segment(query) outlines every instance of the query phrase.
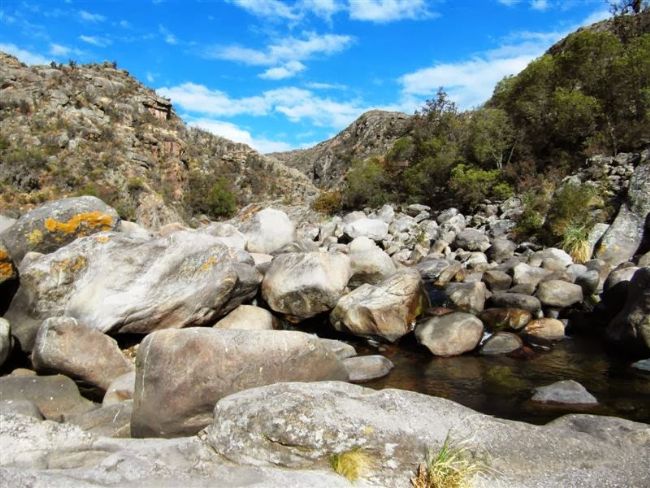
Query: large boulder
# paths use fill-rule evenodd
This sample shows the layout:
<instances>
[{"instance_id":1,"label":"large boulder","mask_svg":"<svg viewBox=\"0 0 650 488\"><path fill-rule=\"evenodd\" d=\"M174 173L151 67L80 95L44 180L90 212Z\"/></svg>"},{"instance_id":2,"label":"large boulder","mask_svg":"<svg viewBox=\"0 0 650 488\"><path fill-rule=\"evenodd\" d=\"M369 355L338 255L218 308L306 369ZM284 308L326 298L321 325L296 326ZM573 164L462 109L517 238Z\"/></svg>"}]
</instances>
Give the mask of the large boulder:
<instances>
[{"instance_id":1,"label":"large boulder","mask_svg":"<svg viewBox=\"0 0 650 488\"><path fill-rule=\"evenodd\" d=\"M565 328L564 324L559 320L551 318L543 318L530 321L523 330L525 334L536 338L540 338L548 340L557 340L562 339L566 336L564 334Z\"/></svg>"},{"instance_id":2,"label":"large boulder","mask_svg":"<svg viewBox=\"0 0 650 488\"><path fill-rule=\"evenodd\" d=\"M132 400L134 391L135 381L135 371L133 370L114 379L107 388L102 401L102 406L107 406L125 401Z\"/></svg>"},{"instance_id":3,"label":"large boulder","mask_svg":"<svg viewBox=\"0 0 650 488\"><path fill-rule=\"evenodd\" d=\"M40 372L51 372L64 374L73 378L82 380L102 390L106 391L113 380L133 370L133 366L124 356L118 346L116 341L98 330L89 328L78 323L74 318L66 317L52 317L44 321L37 334L32 355L32 362L36 370Z\"/></svg>"},{"instance_id":4,"label":"large boulder","mask_svg":"<svg viewBox=\"0 0 650 488\"><path fill-rule=\"evenodd\" d=\"M514 308L491 308L483 311L479 317L489 331L496 332L503 330L509 330L518 331L527 325L532 319L532 315L530 311Z\"/></svg>"},{"instance_id":5,"label":"large boulder","mask_svg":"<svg viewBox=\"0 0 650 488\"><path fill-rule=\"evenodd\" d=\"M252 305L241 305L234 310L215 324L213 328L223 329L258 330L274 330L276 321L272 314L268 310Z\"/></svg>"},{"instance_id":6,"label":"large boulder","mask_svg":"<svg viewBox=\"0 0 650 488\"><path fill-rule=\"evenodd\" d=\"M454 245L459 248L469 251L478 251L483 252L490 248L491 244L487 235L479 230L470 228L466 228L457 234L454 241Z\"/></svg>"},{"instance_id":7,"label":"large boulder","mask_svg":"<svg viewBox=\"0 0 650 488\"><path fill-rule=\"evenodd\" d=\"M266 254L270 254L278 250L296 239L296 229L294 224L284 212L271 208L267 208L258 212L242 225L240 229L245 236L247 241L246 248L249 252Z\"/></svg>"},{"instance_id":8,"label":"large boulder","mask_svg":"<svg viewBox=\"0 0 650 488\"><path fill-rule=\"evenodd\" d=\"M650 158L636 167L629 183L626 201L620 206L619 211L614 221L604 234L596 248L595 257L603 260L612 266L631 260L637 251L642 241L646 227L646 219L650 210Z\"/></svg>"},{"instance_id":9,"label":"large boulder","mask_svg":"<svg viewBox=\"0 0 650 488\"><path fill-rule=\"evenodd\" d=\"M491 336L481 345L480 354L485 355L498 355L511 353L519 349L523 346L523 341L518 335L508 332L498 332Z\"/></svg>"},{"instance_id":10,"label":"large boulder","mask_svg":"<svg viewBox=\"0 0 650 488\"><path fill-rule=\"evenodd\" d=\"M453 356L462 354L476 348L483 334L483 323L473 315L461 312L454 312L448 314L431 318L417 325L415 332L418 342L429 349L435 356Z\"/></svg>"},{"instance_id":11,"label":"large boulder","mask_svg":"<svg viewBox=\"0 0 650 488\"><path fill-rule=\"evenodd\" d=\"M350 332L355 335L366 336L377 336L392 342L402 337L413 329L416 317L423 312L427 305L427 300L418 271L413 269L402 269L389 278L377 285L365 284L344 296L339 300L330 317L331 323L337 330Z\"/></svg>"},{"instance_id":12,"label":"large boulder","mask_svg":"<svg viewBox=\"0 0 650 488\"><path fill-rule=\"evenodd\" d=\"M518 263L513 269L513 284L517 289L518 292L528 294L532 294L540 282L551 275L553 271L529 265L525 263Z\"/></svg>"},{"instance_id":13,"label":"large boulder","mask_svg":"<svg viewBox=\"0 0 650 488\"><path fill-rule=\"evenodd\" d=\"M541 308L541 303L538 298L525 294L520 293L496 292L490 298L490 302L494 307L513 308L522 309L534 313L538 312Z\"/></svg>"},{"instance_id":14,"label":"large boulder","mask_svg":"<svg viewBox=\"0 0 650 488\"><path fill-rule=\"evenodd\" d=\"M49 202L23 215L9 228L0 235L0 239L4 242L14 263L18 265L27 252L33 251L41 253L50 253L70 243L80 237L104 231L116 230L120 221L117 212L98 198L91 196L83 196L58 200Z\"/></svg>"},{"instance_id":15,"label":"large boulder","mask_svg":"<svg viewBox=\"0 0 650 488\"><path fill-rule=\"evenodd\" d=\"M358 237L351 242L349 246L349 254L352 270L352 276L350 280L351 286L367 283L372 284L376 284L387 278L396 272L396 267L393 261L388 254L376 245L374 241L366 237Z\"/></svg>"},{"instance_id":16,"label":"large boulder","mask_svg":"<svg viewBox=\"0 0 650 488\"><path fill-rule=\"evenodd\" d=\"M247 253L226 247L210 235L180 230L166 237L149 240L133 239L118 233L104 233L79 239L51 254L38 257L22 264L20 268L20 287L6 314L24 351L31 350L37 329L45 318L64 315L75 318L80 324L107 333L124 332L145 334L157 329L212 324L220 317L255 295L262 276L255 270L253 260Z\"/></svg>"},{"instance_id":17,"label":"large boulder","mask_svg":"<svg viewBox=\"0 0 650 488\"><path fill-rule=\"evenodd\" d=\"M158 331L147 336L141 344L137 353L134 403L131 430L134 437L170 437L194 434L211 422L214 405L222 397L241 390L282 381L347 380L347 373L343 365L331 350L322 344L318 338L305 333L292 331L262 331L220 330L208 328L188 328L190 329Z\"/></svg>"},{"instance_id":18,"label":"large boulder","mask_svg":"<svg viewBox=\"0 0 650 488\"><path fill-rule=\"evenodd\" d=\"M370 355L368 356L357 356L344 359L343 363L348 373L349 381L358 383L368 381L386 376L393 369L394 365L390 360L380 355Z\"/></svg>"},{"instance_id":19,"label":"large boulder","mask_svg":"<svg viewBox=\"0 0 650 488\"><path fill-rule=\"evenodd\" d=\"M288 253L277 256L272 262L264 277L261 290L263 298L269 305L272 310L286 315L293 320L302 320L333 309L340 297L344 294L352 272L349 257L341 253L331 253L313 252L311 253Z\"/></svg>"},{"instance_id":20,"label":"large boulder","mask_svg":"<svg viewBox=\"0 0 650 488\"><path fill-rule=\"evenodd\" d=\"M561 280L550 280L539 283L536 295L542 304L549 307L562 308L570 306L583 301L583 291L581 286Z\"/></svg>"},{"instance_id":21,"label":"large boulder","mask_svg":"<svg viewBox=\"0 0 650 488\"><path fill-rule=\"evenodd\" d=\"M214 422L207 432L207 440L217 453L234 462L262 466L281 466L296 469L327 467L333 454L359 450L373 459L373 468L358 481L359 485L405 488L410 486L419 463L424 463L427 452L437 452L446 441L460 444L470 458L487 459L489 470L467 481L478 487L537 488L556 486L586 488L594 486L647 486L650 482L650 459L648 455L647 425L609 417L576 415L542 426L496 418L481 414L448 400L412 392L391 389L375 390L345 383L324 382L315 384L285 383L243 391L223 399L215 407Z\"/></svg>"},{"instance_id":22,"label":"large boulder","mask_svg":"<svg viewBox=\"0 0 650 488\"><path fill-rule=\"evenodd\" d=\"M645 267L637 270L632 277L628 290L627 299L623 308L614 318L607 327L607 335L609 339L620 345L626 345L638 348L650 349L650 267Z\"/></svg>"},{"instance_id":23,"label":"large boulder","mask_svg":"<svg viewBox=\"0 0 650 488\"><path fill-rule=\"evenodd\" d=\"M469 282L465 283L450 283L445 286L445 293L454 306L460 310L472 313L477 314L483 311L488 292L485 283L481 282Z\"/></svg>"},{"instance_id":24,"label":"large boulder","mask_svg":"<svg viewBox=\"0 0 650 488\"><path fill-rule=\"evenodd\" d=\"M389 225L382 220L366 218L362 218L345 224L343 228L344 233L351 239L354 239L358 237L366 237L376 241L382 241L387 237Z\"/></svg>"},{"instance_id":25,"label":"large boulder","mask_svg":"<svg viewBox=\"0 0 650 488\"><path fill-rule=\"evenodd\" d=\"M4 400L25 401L33 402L38 408L45 418L58 421L62 420L64 416L74 414L86 412L95 408L92 402L82 397L76 384L68 377L61 375L51 376L7 376L0 378L0 399Z\"/></svg>"}]
</instances>

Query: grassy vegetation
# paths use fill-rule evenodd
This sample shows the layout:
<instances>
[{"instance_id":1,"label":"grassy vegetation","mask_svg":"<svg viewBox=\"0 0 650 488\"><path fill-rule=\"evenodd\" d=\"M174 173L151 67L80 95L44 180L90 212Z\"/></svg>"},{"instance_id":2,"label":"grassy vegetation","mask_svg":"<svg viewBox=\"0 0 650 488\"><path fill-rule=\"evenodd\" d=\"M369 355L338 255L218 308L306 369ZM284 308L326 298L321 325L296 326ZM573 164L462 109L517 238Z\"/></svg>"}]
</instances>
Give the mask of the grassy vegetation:
<instances>
[{"instance_id":1,"label":"grassy vegetation","mask_svg":"<svg viewBox=\"0 0 650 488\"><path fill-rule=\"evenodd\" d=\"M318 197L311 203L311 208L316 211L328 215L333 215L342 209L342 195L340 191L336 190L331 191L321 191Z\"/></svg>"},{"instance_id":2,"label":"grassy vegetation","mask_svg":"<svg viewBox=\"0 0 650 488\"><path fill-rule=\"evenodd\" d=\"M468 449L459 444L452 442L448 434L441 448L437 452L431 451L427 454L426 462L419 466L415 477L411 478L411 485L415 488L470 488L472 479L477 474L488 471L486 464L474 458Z\"/></svg>"},{"instance_id":3,"label":"grassy vegetation","mask_svg":"<svg viewBox=\"0 0 650 488\"><path fill-rule=\"evenodd\" d=\"M330 465L336 473L344 477L350 481L354 481L370 473L374 465L374 459L369 453L360 448L355 448L345 452L333 454L330 458Z\"/></svg>"}]
</instances>

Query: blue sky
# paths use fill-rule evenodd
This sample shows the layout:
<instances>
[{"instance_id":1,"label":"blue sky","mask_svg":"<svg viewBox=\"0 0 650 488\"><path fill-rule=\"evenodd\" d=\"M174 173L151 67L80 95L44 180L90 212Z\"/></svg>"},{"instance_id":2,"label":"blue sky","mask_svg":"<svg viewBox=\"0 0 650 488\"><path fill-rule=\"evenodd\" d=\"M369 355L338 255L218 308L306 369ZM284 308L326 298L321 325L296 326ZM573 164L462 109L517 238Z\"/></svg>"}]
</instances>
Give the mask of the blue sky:
<instances>
[{"instance_id":1,"label":"blue sky","mask_svg":"<svg viewBox=\"0 0 650 488\"><path fill-rule=\"evenodd\" d=\"M442 85L462 109L478 106L490 96L496 82L506 75L516 73L568 32L608 16L608 6L604 0L339 0L89 0L0 0L0 50L13 54L29 65L74 59L80 62L113 61L159 93L172 99L178 114L191 124L267 152L306 147L333 136L363 112L375 108L413 112Z\"/></svg>"}]
</instances>

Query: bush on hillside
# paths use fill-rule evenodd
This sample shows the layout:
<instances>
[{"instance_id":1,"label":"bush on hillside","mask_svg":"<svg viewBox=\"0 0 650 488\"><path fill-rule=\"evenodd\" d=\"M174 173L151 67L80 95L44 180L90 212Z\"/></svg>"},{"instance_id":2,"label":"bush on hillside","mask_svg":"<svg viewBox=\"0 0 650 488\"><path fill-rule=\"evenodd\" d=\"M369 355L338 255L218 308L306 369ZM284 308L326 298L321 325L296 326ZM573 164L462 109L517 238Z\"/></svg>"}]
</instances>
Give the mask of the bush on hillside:
<instances>
[{"instance_id":1,"label":"bush on hillside","mask_svg":"<svg viewBox=\"0 0 650 488\"><path fill-rule=\"evenodd\" d=\"M192 214L204 214L210 217L215 218L228 217L233 215L237 208L235 196L228 181L222 176L217 177L196 171L190 174L188 185L188 189L185 196L185 202Z\"/></svg>"}]
</instances>

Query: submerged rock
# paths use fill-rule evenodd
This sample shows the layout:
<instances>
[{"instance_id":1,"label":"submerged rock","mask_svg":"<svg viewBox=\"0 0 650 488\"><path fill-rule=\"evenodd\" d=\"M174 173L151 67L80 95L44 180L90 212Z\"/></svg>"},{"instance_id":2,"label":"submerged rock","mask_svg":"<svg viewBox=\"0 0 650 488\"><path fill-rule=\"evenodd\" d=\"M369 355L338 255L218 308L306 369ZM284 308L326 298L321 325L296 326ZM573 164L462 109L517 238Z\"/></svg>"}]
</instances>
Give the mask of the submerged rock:
<instances>
[{"instance_id":1,"label":"submerged rock","mask_svg":"<svg viewBox=\"0 0 650 488\"><path fill-rule=\"evenodd\" d=\"M597 399L591 394L579 383L573 380L557 381L550 385L536 388L533 396L532 401L544 403L573 404L581 404L585 405L598 403Z\"/></svg>"},{"instance_id":2,"label":"submerged rock","mask_svg":"<svg viewBox=\"0 0 650 488\"><path fill-rule=\"evenodd\" d=\"M348 373L349 381L354 382L364 382L383 377L389 374L395 365L390 360L380 355L372 355L368 356L361 356L348 358L342 361Z\"/></svg>"},{"instance_id":3,"label":"submerged rock","mask_svg":"<svg viewBox=\"0 0 650 488\"><path fill-rule=\"evenodd\" d=\"M487 339L480 349L480 354L485 355L494 355L507 354L517 350L523 346L523 342L519 336L515 334L507 332L498 332Z\"/></svg>"}]
</instances>

